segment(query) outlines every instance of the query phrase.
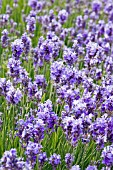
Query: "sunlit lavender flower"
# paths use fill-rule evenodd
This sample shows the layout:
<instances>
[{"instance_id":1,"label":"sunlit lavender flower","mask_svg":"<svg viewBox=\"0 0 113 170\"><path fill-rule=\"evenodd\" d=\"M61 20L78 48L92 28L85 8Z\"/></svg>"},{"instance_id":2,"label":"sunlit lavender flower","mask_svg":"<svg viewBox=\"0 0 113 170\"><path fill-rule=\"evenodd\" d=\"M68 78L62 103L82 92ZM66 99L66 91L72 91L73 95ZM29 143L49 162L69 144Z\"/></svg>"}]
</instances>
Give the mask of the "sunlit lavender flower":
<instances>
[{"instance_id":1,"label":"sunlit lavender flower","mask_svg":"<svg viewBox=\"0 0 113 170\"><path fill-rule=\"evenodd\" d=\"M26 57L29 53L31 48L31 40L27 35L27 33L24 33L21 38L22 41L24 46L23 49L23 50L25 54Z\"/></svg>"},{"instance_id":2,"label":"sunlit lavender flower","mask_svg":"<svg viewBox=\"0 0 113 170\"><path fill-rule=\"evenodd\" d=\"M90 131L93 138L100 147L103 148L105 142L106 144L107 140L107 120L106 115L102 115L104 116L100 118L97 118L90 126Z\"/></svg>"},{"instance_id":3,"label":"sunlit lavender flower","mask_svg":"<svg viewBox=\"0 0 113 170\"><path fill-rule=\"evenodd\" d=\"M77 56L75 52L73 52L71 48L65 48L64 50L64 54L63 55L64 59L68 65L72 65L76 63L74 62L76 62L78 57Z\"/></svg>"},{"instance_id":4,"label":"sunlit lavender flower","mask_svg":"<svg viewBox=\"0 0 113 170\"><path fill-rule=\"evenodd\" d=\"M5 28L2 32L1 41L3 49L4 48L8 47L9 43L9 39L8 34L9 34L7 30Z\"/></svg>"},{"instance_id":5,"label":"sunlit lavender flower","mask_svg":"<svg viewBox=\"0 0 113 170\"><path fill-rule=\"evenodd\" d=\"M34 82L39 86L37 87L41 87L45 89L47 85L46 80L44 76L45 75L36 75L35 77L35 81Z\"/></svg>"},{"instance_id":6,"label":"sunlit lavender flower","mask_svg":"<svg viewBox=\"0 0 113 170\"><path fill-rule=\"evenodd\" d=\"M17 104L21 101L22 95L21 91L19 89L15 90L17 89L13 89L15 88L13 87L12 86L6 94L6 99L8 103Z\"/></svg>"},{"instance_id":7,"label":"sunlit lavender flower","mask_svg":"<svg viewBox=\"0 0 113 170\"><path fill-rule=\"evenodd\" d=\"M29 0L28 3L29 6L34 10L36 10L38 1L36 0Z\"/></svg>"},{"instance_id":8,"label":"sunlit lavender flower","mask_svg":"<svg viewBox=\"0 0 113 170\"><path fill-rule=\"evenodd\" d=\"M92 3L92 10L96 12L97 13L101 10L102 6L102 2L100 1L98 1L94 0Z\"/></svg>"},{"instance_id":9,"label":"sunlit lavender flower","mask_svg":"<svg viewBox=\"0 0 113 170\"><path fill-rule=\"evenodd\" d=\"M28 33L31 33L29 34L34 35L34 31L36 30L36 21L35 17L30 17L30 15L27 19L27 29Z\"/></svg>"},{"instance_id":10,"label":"sunlit lavender flower","mask_svg":"<svg viewBox=\"0 0 113 170\"><path fill-rule=\"evenodd\" d=\"M8 22L9 18L9 15L7 14L2 14L1 17L1 26L5 26Z\"/></svg>"},{"instance_id":11,"label":"sunlit lavender flower","mask_svg":"<svg viewBox=\"0 0 113 170\"><path fill-rule=\"evenodd\" d=\"M25 166L25 162L20 158L17 157L17 154L16 149L12 149L9 151L5 151L3 156L0 161L0 170L7 170L5 169L12 170L16 170L14 169L19 170L23 170Z\"/></svg>"},{"instance_id":12,"label":"sunlit lavender flower","mask_svg":"<svg viewBox=\"0 0 113 170\"><path fill-rule=\"evenodd\" d=\"M70 170L80 170L80 169L79 165L76 165L72 166Z\"/></svg>"},{"instance_id":13,"label":"sunlit lavender flower","mask_svg":"<svg viewBox=\"0 0 113 170\"><path fill-rule=\"evenodd\" d=\"M59 21L62 25L63 24L67 21L68 17L68 14L66 10L64 9L60 11L59 10L58 17Z\"/></svg>"},{"instance_id":14,"label":"sunlit lavender flower","mask_svg":"<svg viewBox=\"0 0 113 170\"><path fill-rule=\"evenodd\" d=\"M92 166L90 165L85 169L88 170L98 170L96 166Z\"/></svg>"},{"instance_id":15,"label":"sunlit lavender flower","mask_svg":"<svg viewBox=\"0 0 113 170\"><path fill-rule=\"evenodd\" d=\"M23 46L24 47L22 42L21 39L17 39L12 43L11 48L12 46L12 57L16 59L17 61L19 59L21 54L22 54L23 50Z\"/></svg>"},{"instance_id":16,"label":"sunlit lavender flower","mask_svg":"<svg viewBox=\"0 0 113 170\"><path fill-rule=\"evenodd\" d=\"M18 6L18 0L14 0L13 6L16 7Z\"/></svg>"},{"instance_id":17,"label":"sunlit lavender flower","mask_svg":"<svg viewBox=\"0 0 113 170\"><path fill-rule=\"evenodd\" d=\"M73 154L72 156L70 153L67 153L65 156L65 162L68 169L70 169L72 164L74 160Z\"/></svg>"},{"instance_id":18,"label":"sunlit lavender flower","mask_svg":"<svg viewBox=\"0 0 113 170\"><path fill-rule=\"evenodd\" d=\"M6 96L6 94L12 86L12 84L9 79L7 82L6 78L0 78L0 95L2 95Z\"/></svg>"},{"instance_id":19,"label":"sunlit lavender flower","mask_svg":"<svg viewBox=\"0 0 113 170\"><path fill-rule=\"evenodd\" d=\"M41 150L42 146L39 144L29 141L28 145L27 145L25 153L27 158L26 159L27 163L31 165L31 166L33 169L36 163L37 157Z\"/></svg>"},{"instance_id":20,"label":"sunlit lavender flower","mask_svg":"<svg viewBox=\"0 0 113 170\"><path fill-rule=\"evenodd\" d=\"M27 143L31 140L32 140L36 143L40 142L44 137L45 125L43 121L44 120L38 119L40 118L35 118L35 117L31 115L31 116L27 118L28 119L24 121L23 119L19 120L17 123L17 137L18 135L21 141L22 141L22 145L26 144L25 145L25 147Z\"/></svg>"},{"instance_id":21,"label":"sunlit lavender flower","mask_svg":"<svg viewBox=\"0 0 113 170\"><path fill-rule=\"evenodd\" d=\"M61 156L56 154L55 152L54 154L50 156L49 161L49 162L53 167L54 170L55 170L57 166L61 163Z\"/></svg>"},{"instance_id":22,"label":"sunlit lavender flower","mask_svg":"<svg viewBox=\"0 0 113 170\"><path fill-rule=\"evenodd\" d=\"M52 63L51 68L51 79L55 81L57 83L61 82L60 81L60 79L64 70L64 66L62 61L56 61Z\"/></svg>"},{"instance_id":23,"label":"sunlit lavender flower","mask_svg":"<svg viewBox=\"0 0 113 170\"><path fill-rule=\"evenodd\" d=\"M40 47L40 55L43 59L41 60L48 61L46 62L50 61L51 57L52 59L53 44L51 41L45 40Z\"/></svg>"},{"instance_id":24,"label":"sunlit lavender flower","mask_svg":"<svg viewBox=\"0 0 113 170\"><path fill-rule=\"evenodd\" d=\"M107 166L110 167L112 167L113 165L113 146L111 145L109 146L108 146L103 149L101 157L103 158L103 159L102 163Z\"/></svg>"},{"instance_id":25,"label":"sunlit lavender flower","mask_svg":"<svg viewBox=\"0 0 113 170\"><path fill-rule=\"evenodd\" d=\"M44 164L48 159L46 153L47 152L43 152L39 154L38 155L38 161L40 165L41 166L45 165Z\"/></svg>"},{"instance_id":26,"label":"sunlit lavender flower","mask_svg":"<svg viewBox=\"0 0 113 170\"><path fill-rule=\"evenodd\" d=\"M58 118L57 114L54 114L56 113L52 111L52 102L49 100L47 100L44 104L42 103L37 106L39 106L38 109L37 115L39 119L42 119L47 128L47 131L51 129L52 130L54 130L54 126L57 125L58 125Z\"/></svg>"},{"instance_id":27,"label":"sunlit lavender flower","mask_svg":"<svg viewBox=\"0 0 113 170\"><path fill-rule=\"evenodd\" d=\"M10 58L8 61L7 69L8 67L9 71L8 70L9 77L10 75L13 79L13 81L18 83L20 81L20 77L19 79L20 72L22 68L20 64L21 64L20 60L18 60L14 58Z\"/></svg>"}]
</instances>

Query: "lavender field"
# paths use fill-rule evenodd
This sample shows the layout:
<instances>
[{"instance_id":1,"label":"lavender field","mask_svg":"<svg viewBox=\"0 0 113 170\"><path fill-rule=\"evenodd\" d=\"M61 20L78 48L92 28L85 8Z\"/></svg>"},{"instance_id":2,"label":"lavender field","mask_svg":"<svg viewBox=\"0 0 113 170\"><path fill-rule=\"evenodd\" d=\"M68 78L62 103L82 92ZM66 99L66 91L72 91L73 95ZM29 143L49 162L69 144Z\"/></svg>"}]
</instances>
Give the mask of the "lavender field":
<instances>
[{"instance_id":1,"label":"lavender field","mask_svg":"<svg viewBox=\"0 0 113 170\"><path fill-rule=\"evenodd\" d=\"M0 0L0 170L113 170L113 0Z\"/></svg>"}]
</instances>

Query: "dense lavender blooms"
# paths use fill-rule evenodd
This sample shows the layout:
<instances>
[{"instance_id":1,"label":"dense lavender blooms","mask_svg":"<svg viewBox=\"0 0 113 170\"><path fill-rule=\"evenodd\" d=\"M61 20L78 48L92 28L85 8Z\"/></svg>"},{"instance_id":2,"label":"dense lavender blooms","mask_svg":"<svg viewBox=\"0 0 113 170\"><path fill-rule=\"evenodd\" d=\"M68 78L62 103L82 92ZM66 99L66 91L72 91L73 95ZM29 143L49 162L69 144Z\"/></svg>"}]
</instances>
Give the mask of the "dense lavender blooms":
<instances>
[{"instance_id":1,"label":"dense lavender blooms","mask_svg":"<svg viewBox=\"0 0 113 170\"><path fill-rule=\"evenodd\" d=\"M112 144L113 140L113 4L112 0L60 0L52 0L48 1L42 0L27 0L29 2L14 0L8 4L4 1L0 1L0 27L1 31L0 54L0 120L0 156L2 157L0 161L0 170L16 170L51 169L89 170L111 170L113 166L113 148ZM24 159L18 158L16 148L20 157L24 155Z\"/></svg>"}]
</instances>

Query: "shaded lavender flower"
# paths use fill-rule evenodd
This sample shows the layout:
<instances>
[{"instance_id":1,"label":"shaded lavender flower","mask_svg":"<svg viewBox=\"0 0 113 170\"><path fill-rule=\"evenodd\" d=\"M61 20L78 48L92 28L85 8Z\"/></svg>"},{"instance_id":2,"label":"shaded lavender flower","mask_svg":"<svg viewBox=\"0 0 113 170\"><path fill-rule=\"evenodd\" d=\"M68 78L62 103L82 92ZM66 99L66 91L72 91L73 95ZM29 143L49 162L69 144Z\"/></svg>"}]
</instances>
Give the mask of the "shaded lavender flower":
<instances>
[{"instance_id":1,"label":"shaded lavender flower","mask_svg":"<svg viewBox=\"0 0 113 170\"><path fill-rule=\"evenodd\" d=\"M72 156L70 153L67 153L65 156L65 162L68 169L70 169L74 160L73 154Z\"/></svg>"},{"instance_id":2,"label":"shaded lavender flower","mask_svg":"<svg viewBox=\"0 0 113 170\"><path fill-rule=\"evenodd\" d=\"M4 48L8 47L9 43L9 39L8 34L9 34L7 30L5 28L2 32L1 41L3 49Z\"/></svg>"},{"instance_id":3,"label":"shaded lavender flower","mask_svg":"<svg viewBox=\"0 0 113 170\"><path fill-rule=\"evenodd\" d=\"M27 33L24 33L21 38L22 41L24 46L23 49L24 54L25 52L25 56L27 56L29 54L31 47L31 40L27 35Z\"/></svg>"},{"instance_id":4,"label":"shaded lavender flower","mask_svg":"<svg viewBox=\"0 0 113 170\"><path fill-rule=\"evenodd\" d=\"M49 161L49 162L52 166L54 170L55 170L57 166L61 163L61 156L56 154L55 152L54 154L50 156Z\"/></svg>"},{"instance_id":5,"label":"shaded lavender flower","mask_svg":"<svg viewBox=\"0 0 113 170\"><path fill-rule=\"evenodd\" d=\"M12 46L12 57L16 59L17 61L19 59L21 54L22 54L23 50L23 46L24 48L23 43L21 40L22 39L17 39L12 43L11 48Z\"/></svg>"},{"instance_id":6,"label":"shaded lavender flower","mask_svg":"<svg viewBox=\"0 0 113 170\"><path fill-rule=\"evenodd\" d=\"M101 156L103 160L102 161L103 164L109 167L112 167L113 165L113 146L111 145L106 147L105 147L102 152L102 155Z\"/></svg>"},{"instance_id":7,"label":"shaded lavender flower","mask_svg":"<svg viewBox=\"0 0 113 170\"><path fill-rule=\"evenodd\" d=\"M25 167L25 163L22 159L17 157L17 154L16 149L12 149L9 151L5 151L3 156L0 161L0 170L7 170L5 169L12 170L16 170L14 169L19 170L23 170Z\"/></svg>"},{"instance_id":8,"label":"shaded lavender flower","mask_svg":"<svg viewBox=\"0 0 113 170\"><path fill-rule=\"evenodd\" d=\"M66 10L64 9L60 11L59 10L58 17L59 21L62 25L63 24L67 21L68 17L68 14Z\"/></svg>"},{"instance_id":9,"label":"shaded lavender flower","mask_svg":"<svg viewBox=\"0 0 113 170\"><path fill-rule=\"evenodd\" d=\"M11 86L9 90L6 94L6 98L7 102L11 104L12 103L13 104L17 104L21 101L22 95L21 91L18 89L16 89L18 90L14 89L13 85L12 88Z\"/></svg>"},{"instance_id":10,"label":"shaded lavender flower","mask_svg":"<svg viewBox=\"0 0 113 170\"><path fill-rule=\"evenodd\" d=\"M79 165L76 165L72 166L70 170L80 170L80 169Z\"/></svg>"},{"instance_id":11,"label":"shaded lavender flower","mask_svg":"<svg viewBox=\"0 0 113 170\"><path fill-rule=\"evenodd\" d=\"M39 144L29 141L28 145L27 145L25 153L26 155L26 160L29 165L31 165L31 166L33 169L36 163L37 157L40 152L42 148L43 147Z\"/></svg>"},{"instance_id":12,"label":"shaded lavender flower","mask_svg":"<svg viewBox=\"0 0 113 170\"><path fill-rule=\"evenodd\" d=\"M85 169L88 170L98 170L96 166L92 166L90 165Z\"/></svg>"},{"instance_id":13,"label":"shaded lavender flower","mask_svg":"<svg viewBox=\"0 0 113 170\"><path fill-rule=\"evenodd\" d=\"M38 156L38 161L41 167L42 166L43 166L46 161L47 163L48 159L46 153L47 152L41 152L43 153L39 153Z\"/></svg>"}]
</instances>

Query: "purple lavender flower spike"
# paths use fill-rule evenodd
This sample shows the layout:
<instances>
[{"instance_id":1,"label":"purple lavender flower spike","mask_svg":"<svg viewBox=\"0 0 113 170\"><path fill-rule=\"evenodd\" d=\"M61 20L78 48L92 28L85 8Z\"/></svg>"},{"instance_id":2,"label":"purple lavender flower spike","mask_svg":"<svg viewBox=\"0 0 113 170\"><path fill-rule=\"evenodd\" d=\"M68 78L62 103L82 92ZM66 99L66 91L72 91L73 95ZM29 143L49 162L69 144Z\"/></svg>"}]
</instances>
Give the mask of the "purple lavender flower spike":
<instances>
[{"instance_id":1,"label":"purple lavender flower spike","mask_svg":"<svg viewBox=\"0 0 113 170\"><path fill-rule=\"evenodd\" d=\"M102 163L107 166L110 167L112 167L113 165L113 146L111 145L109 146L108 146L103 149L101 157L103 158L103 159Z\"/></svg>"},{"instance_id":2,"label":"purple lavender flower spike","mask_svg":"<svg viewBox=\"0 0 113 170\"><path fill-rule=\"evenodd\" d=\"M76 165L72 166L70 170L80 170L80 169L79 165Z\"/></svg>"},{"instance_id":3,"label":"purple lavender flower spike","mask_svg":"<svg viewBox=\"0 0 113 170\"><path fill-rule=\"evenodd\" d=\"M44 163L48 161L47 154L46 156L46 152L41 152L43 153L38 154L38 161L41 167L45 164Z\"/></svg>"},{"instance_id":4,"label":"purple lavender flower spike","mask_svg":"<svg viewBox=\"0 0 113 170\"><path fill-rule=\"evenodd\" d=\"M70 153L67 153L65 156L65 162L68 169L70 169L74 160L73 154L72 156Z\"/></svg>"},{"instance_id":5,"label":"purple lavender flower spike","mask_svg":"<svg viewBox=\"0 0 113 170\"><path fill-rule=\"evenodd\" d=\"M11 48L12 46L12 57L16 59L17 61L19 59L21 54L22 54L24 46L21 40L22 39L17 39L12 43Z\"/></svg>"},{"instance_id":6,"label":"purple lavender flower spike","mask_svg":"<svg viewBox=\"0 0 113 170\"><path fill-rule=\"evenodd\" d=\"M88 170L98 170L96 166L92 166L90 165L85 169Z\"/></svg>"},{"instance_id":7,"label":"purple lavender flower spike","mask_svg":"<svg viewBox=\"0 0 113 170\"><path fill-rule=\"evenodd\" d=\"M2 32L1 41L3 49L4 48L8 47L9 43L9 39L8 34L9 34L7 30L5 28Z\"/></svg>"},{"instance_id":8,"label":"purple lavender flower spike","mask_svg":"<svg viewBox=\"0 0 113 170\"><path fill-rule=\"evenodd\" d=\"M31 166L33 169L36 163L37 157L41 150L42 146L39 144L29 141L28 145L27 145L25 153L27 158L27 160L26 160L29 165L31 165Z\"/></svg>"},{"instance_id":9,"label":"purple lavender flower spike","mask_svg":"<svg viewBox=\"0 0 113 170\"><path fill-rule=\"evenodd\" d=\"M49 161L49 162L52 166L54 170L56 170L56 168L61 162L61 156L56 154L55 152L54 154L50 156Z\"/></svg>"}]
</instances>

